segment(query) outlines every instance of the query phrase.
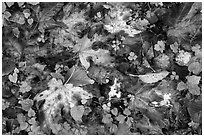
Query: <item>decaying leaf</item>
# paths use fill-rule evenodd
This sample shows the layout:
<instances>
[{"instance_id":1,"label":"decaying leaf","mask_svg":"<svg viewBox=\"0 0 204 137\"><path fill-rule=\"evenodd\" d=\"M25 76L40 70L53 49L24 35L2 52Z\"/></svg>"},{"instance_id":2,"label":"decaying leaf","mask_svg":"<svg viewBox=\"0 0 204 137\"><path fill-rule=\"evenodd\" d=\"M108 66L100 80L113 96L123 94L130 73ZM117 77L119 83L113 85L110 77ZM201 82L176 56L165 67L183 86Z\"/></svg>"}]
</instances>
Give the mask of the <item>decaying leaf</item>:
<instances>
[{"instance_id":1,"label":"decaying leaf","mask_svg":"<svg viewBox=\"0 0 204 137\"><path fill-rule=\"evenodd\" d=\"M44 110L45 116L45 124L49 127L55 132L57 129L59 125L55 119L53 118L57 117L61 117L61 112L62 108L67 114L69 112L70 108L74 107L77 105L78 101L74 96L79 96L79 97L83 102L83 103L87 101L85 100L92 98L92 94L89 93L82 88L80 87L74 87L73 84L65 84L64 86L61 80L57 80L54 78L50 80L48 84L49 89L44 91L39 94L34 98L37 102L45 100L45 102L42 107L43 112ZM71 113L75 112L77 111L73 109Z\"/></svg>"},{"instance_id":2,"label":"decaying leaf","mask_svg":"<svg viewBox=\"0 0 204 137\"><path fill-rule=\"evenodd\" d=\"M143 81L145 83L155 83L165 78L169 73L168 71L161 71L163 72L153 73L148 73L144 75L135 75L129 74L130 76L134 76L139 77L139 79Z\"/></svg>"},{"instance_id":3,"label":"decaying leaf","mask_svg":"<svg viewBox=\"0 0 204 137\"><path fill-rule=\"evenodd\" d=\"M3 36L3 50L6 54L10 55L13 59L19 60L23 52L23 48L24 46L22 42L21 44L17 38L13 38L9 36L5 36L4 38Z\"/></svg>"},{"instance_id":4,"label":"decaying leaf","mask_svg":"<svg viewBox=\"0 0 204 137\"><path fill-rule=\"evenodd\" d=\"M7 75L12 72L15 68L15 62L8 58L4 58L3 60L2 58L2 76Z\"/></svg>"},{"instance_id":5,"label":"decaying leaf","mask_svg":"<svg viewBox=\"0 0 204 137\"><path fill-rule=\"evenodd\" d=\"M91 57L95 64L107 66L111 64L111 62L113 59L110 55L109 51L107 50L102 49L94 50L91 48L92 44L96 41L94 40L92 40L87 37L87 35L85 36L78 42L79 44L74 47L74 52L78 52L79 54L80 61L85 68L88 69L90 67L90 63L87 60L88 57Z\"/></svg>"},{"instance_id":6,"label":"decaying leaf","mask_svg":"<svg viewBox=\"0 0 204 137\"><path fill-rule=\"evenodd\" d=\"M55 2L57 3L48 3L50 4L43 3L46 4L46 8L44 8L42 12L39 12L38 16L39 24L38 28L40 32L44 33L44 29L52 27L56 27L56 26L58 27L63 25L63 23L57 22L52 18L53 16L57 14L64 4L65 3L59 2Z\"/></svg>"},{"instance_id":7,"label":"decaying leaf","mask_svg":"<svg viewBox=\"0 0 204 137\"><path fill-rule=\"evenodd\" d=\"M201 12L200 12L202 8L201 3L192 3L188 2L190 3L182 3L183 5L177 15L179 15L175 20L173 23L175 23L173 28L168 30L167 34L168 36L176 39L179 43L183 41L184 40L190 40L190 37L188 36L193 36L200 35L201 33L202 20L202 16ZM167 20L169 20L168 18Z\"/></svg>"},{"instance_id":8,"label":"decaying leaf","mask_svg":"<svg viewBox=\"0 0 204 137\"><path fill-rule=\"evenodd\" d=\"M130 37L134 37L134 35L135 35L142 32L141 30L136 30L136 26L139 26L140 29L143 27L143 24L146 24L146 22L137 20L135 24L131 26L132 25L127 25L126 22L125 18L126 18L131 15L130 12L130 10L123 7L125 5L119 4L118 3L113 5L112 6L112 7L109 14L106 16L106 20L107 24L104 25L105 29L109 31L111 33L117 33L123 31L129 35ZM149 23L147 20L147 25Z\"/></svg>"}]
</instances>

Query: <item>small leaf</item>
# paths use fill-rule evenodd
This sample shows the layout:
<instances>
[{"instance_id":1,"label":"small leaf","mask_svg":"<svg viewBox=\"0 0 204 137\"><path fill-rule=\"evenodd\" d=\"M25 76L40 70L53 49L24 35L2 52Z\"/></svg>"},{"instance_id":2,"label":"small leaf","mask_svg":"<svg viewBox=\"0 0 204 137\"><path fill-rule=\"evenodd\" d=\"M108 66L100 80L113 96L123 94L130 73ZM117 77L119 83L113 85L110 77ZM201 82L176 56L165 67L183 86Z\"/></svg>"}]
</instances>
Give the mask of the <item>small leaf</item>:
<instances>
[{"instance_id":1,"label":"small leaf","mask_svg":"<svg viewBox=\"0 0 204 137\"><path fill-rule=\"evenodd\" d=\"M35 116L36 113L35 112L31 107L30 110L28 112L28 117L32 117Z\"/></svg>"},{"instance_id":2,"label":"small leaf","mask_svg":"<svg viewBox=\"0 0 204 137\"><path fill-rule=\"evenodd\" d=\"M20 125L20 129L23 130L24 130L29 126L27 122L22 123Z\"/></svg>"},{"instance_id":3,"label":"small leaf","mask_svg":"<svg viewBox=\"0 0 204 137\"><path fill-rule=\"evenodd\" d=\"M125 108L124 112L123 110L123 114L127 115L128 117L131 113L130 110L128 108Z\"/></svg>"},{"instance_id":4,"label":"small leaf","mask_svg":"<svg viewBox=\"0 0 204 137\"><path fill-rule=\"evenodd\" d=\"M117 134L118 128L116 124L112 124L109 130L110 130L110 132L115 134L116 132Z\"/></svg>"},{"instance_id":5,"label":"small leaf","mask_svg":"<svg viewBox=\"0 0 204 137\"><path fill-rule=\"evenodd\" d=\"M18 102L22 105L22 109L26 111L29 111L33 105L33 100L29 99L25 99L25 100Z\"/></svg>"},{"instance_id":6,"label":"small leaf","mask_svg":"<svg viewBox=\"0 0 204 137\"><path fill-rule=\"evenodd\" d=\"M118 112L118 109L117 108L113 108L111 111L112 114L116 116L117 116Z\"/></svg>"},{"instance_id":7,"label":"small leaf","mask_svg":"<svg viewBox=\"0 0 204 137\"><path fill-rule=\"evenodd\" d=\"M34 117L32 119L31 117L28 121L28 123L32 125L36 124L36 121Z\"/></svg>"},{"instance_id":8,"label":"small leaf","mask_svg":"<svg viewBox=\"0 0 204 137\"><path fill-rule=\"evenodd\" d=\"M188 76L186 77L189 84L194 85L198 85L200 81L201 77L200 76L192 75L193 76Z\"/></svg>"},{"instance_id":9,"label":"small leaf","mask_svg":"<svg viewBox=\"0 0 204 137\"><path fill-rule=\"evenodd\" d=\"M24 93L29 92L32 88L26 81L22 81L20 87L19 92Z\"/></svg>"},{"instance_id":10,"label":"small leaf","mask_svg":"<svg viewBox=\"0 0 204 137\"><path fill-rule=\"evenodd\" d=\"M179 82L177 86L177 90L181 91L187 89L187 85L182 81L180 82Z\"/></svg>"},{"instance_id":11,"label":"small leaf","mask_svg":"<svg viewBox=\"0 0 204 137\"><path fill-rule=\"evenodd\" d=\"M132 117L128 117L126 123L128 126L129 127L131 127L132 123L134 120Z\"/></svg>"},{"instance_id":12,"label":"small leaf","mask_svg":"<svg viewBox=\"0 0 204 137\"><path fill-rule=\"evenodd\" d=\"M31 25L32 25L32 24L34 20L32 18L28 18L30 19L27 19L28 24Z\"/></svg>"},{"instance_id":13,"label":"small leaf","mask_svg":"<svg viewBox=\"0 0 204 137\"><path fill-rule=\"evenodd\" d=\"M12 30L14 34L17 38L19 38L20 31L19 31L18 27L16 27Z\"/></svg>"},{"instance_id":14,"label":"small leaf","mask_svg":"<svg viewBox=\"0 0 204 137\"><path fill-rule=\"evenodd\" d=\"M29 9L25 9L23 12L25 18L28 19L29 16L30 18L31 13Z\"/></svg>"},{"instance_id":15,"label":"small leaf","mask_svg":"<svg viewBox=\"0 0 204 137\"><path fill-rule=\"evenodd\" d=\"M114 120L111 118L111 114L107 114L103 115L103 117L102 122L106 124L108 124L112 122Z\"/></svg>"},{"instance_id":16,"label":"small leaf","mask_svg":"<svg viewBox=\"0 0 204 137\"><path fill-rule=\"evenodd\" d=\"M191 73L192 72L196 75L200 73L202 70L202 66L199 62L195 61L196 62L192 62L188 67L188 69Z\"/></svg>"},{"instance_id":17,"label":"small leaf","mask_svg":"<svg viewBox=\"0 0 204 137\"><path fill-rule=\"evenodd\" d=\"M121 114L116 117L117 121L119 121L120 124L124 123L126 116L125 116Z\"/></svg>"},{"instance_id":18,"label":"small leaf","mask_svg":"<svg viewBox=\"0 0 204 137\"><path fill-rule=\"evenodd\" d=\"M17 116L17 121L18 119L19 124L25 123L26 117L21 113L20 112Z\"/></svg>"},{"instance_id":19,"label":"small leaf","mask_svg":"<svg viewBox=\"0 0 204 137\"><path fill-rule=\"evenodd\" d=\"M17 73L19 72L17 68L15 68L14 71L15 72L11 75L10 73L9 77L8 77L11 82L16 83L18 78L18 74Z\"/></svg>"},{"instance_id":20,"label":"small leaf","mask_svg":"<svg viewBox=\"0 0 204 137\"><path fill-rule=\"evenodd\" d=\"M162 54L165 49L165 43L162 41L158 41L157 44L154 45L154 49L157 51L160 51Z\"/></svg>"},{"instance_id":21,"label":"small leaf","mask_svg":"<svg viewBox=\"0 0 204 137\"><path fill-rule=\"evenodd\" d=\"M13 14L10 20L19 24L22 25L25 23L25 19L23 13L19 12L14 14Z\"/></svg>"},{"instance_id":22,"label":"small leaf","mask_svg":"<svg viewBox=\"0 0 204 137\"><path fill-rule=\"evenodd\" d=\"M191 94L196 95L200 95L200 87L197 85L188 85L188 89Z\"/></svg>"},{"instance_id":23,"label":"small leaf","mask_svg":"<svg viewBox=\"0 0 204 137\"><path fill-rule=\"evenodd\" d=\"M77 122L82 122L82 117L84 113L84 109L85 110L83 106L81 105L77 106L75 106L71 108L70 113L73 119Z\"/></svg>"}]
</instances>

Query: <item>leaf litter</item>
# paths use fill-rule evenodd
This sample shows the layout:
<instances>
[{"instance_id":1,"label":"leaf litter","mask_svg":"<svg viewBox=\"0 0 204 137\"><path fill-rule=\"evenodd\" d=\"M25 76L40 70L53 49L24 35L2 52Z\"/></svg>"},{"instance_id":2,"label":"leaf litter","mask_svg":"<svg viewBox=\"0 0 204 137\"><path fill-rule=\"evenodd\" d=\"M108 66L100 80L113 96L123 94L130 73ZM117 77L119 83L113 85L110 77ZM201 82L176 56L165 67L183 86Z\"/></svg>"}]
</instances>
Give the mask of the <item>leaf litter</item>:
<instances>
[{"instance_id":1,"label":"leaf litter","mask_svg":"<svg viewBox=\"0 0 204 137\"><path fill-rule=\"evenodd\" d=\"M3 18L2 27L2 134L17 135L97 135L173 135L177 134L194 135L202 135L202 130L202 24L202 7L200 2L136 2L132 3L126 2L87 2L72 3L66 2L3 2L2 7L2 14Z\"/></svg>"}]
</instances>

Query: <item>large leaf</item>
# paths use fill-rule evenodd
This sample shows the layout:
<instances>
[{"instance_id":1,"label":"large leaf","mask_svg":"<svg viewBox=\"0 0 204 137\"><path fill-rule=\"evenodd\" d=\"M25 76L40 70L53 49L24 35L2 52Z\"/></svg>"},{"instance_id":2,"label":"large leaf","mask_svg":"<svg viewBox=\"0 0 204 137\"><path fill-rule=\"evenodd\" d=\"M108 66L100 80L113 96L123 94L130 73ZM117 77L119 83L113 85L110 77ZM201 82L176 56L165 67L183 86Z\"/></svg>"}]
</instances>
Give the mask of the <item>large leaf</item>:
<instances>
[{"instance_id":1,"label":"large leaf","mask_svg":"<svg viewBox=\"0 0 204 137\"><path fill-rule=\"evenodd\" d=\"M44 3L45 8L44 8L42 12L39 13L39 19L41 22L46 20L50 20L53 16L57 14L64 4L63 2L58 2L54 3Z\"/></svg>"},{"instance_id":2,"label":"large leaf","mask_svg":"<svg viewBox=\"0 0 204 137\"><path fill-rule=\"evenodd\" d=\"M86 71L83 69L77 66L74 66L70 69L69 70L67 74L67 77L69 77L67 81L67 83L70 83L74 85L75 86L82 86L90 84L93 84L94 82L94 80L90 79L87 75Z\"/></svg>"},{"instance_id":3,"label":"large leaf","mask_svg":"<svg viewBox=\"0 0 204 137\"><path fill-rule=\"evenodd\" d=\"M82 104L86 103L86 100L92 98L92 94L91 94L79 87L75 87L71 84L65 84L64 86L61 80L57 80L54 78L48 82L48 85L49 89L42 92L35 97L34 100L36 100L38 105L40 102L44 102L44 104L42 104L42 108L41 108L45 115L45 122L44 120L45 125L49 127L53 132L54 133L56 132L59 126L58 121L59 123L60 118L62 118L62 110L67 113L71 110L69 109L73 107L76 105L77 105L78 100L75 97L76 95L80 97L82 102ZM57 117L58 117L58 119L54 119Z\"/></svg>"},{"instance_id":4,"label":"large leaf","mask_svg":"<svg viewBox=\"0 0 204 137\"><path fill-rule=\"evenodd\" d=\"M59 2L55 3L44 3L44 5L46 5L44 9L40 12L39 11L38 18L39 24L38 28L40 32L44 33L44 29L50 28L53 27L57 27L62 26L62 27L66 26L61 22L62 23L58 22L57 22L53 19L53 15L54 17L61 9L64 4L65 3Z\"/></svg>"},{"instance_id":5,"label":"large leaf","mask_svg":"<svg viewBox=\"0 0 204 137\"><path fill-rule=\"evenodd\" d=\"M166 25L173 27L176 24L180 22L188 13L191 8L191 7L193 4L193 2L186 2L184 3L175 3L173 4L171 9L169 9L169 11L167 12L169 12L167 17L166 17L167 19L163 21L167 24Z\"/></svg>"},{"instance_id":6,"label":"large leaf","mask_svg":"<svg viewBox=\"0 0 204 137\"><path fill-rule=\"evenodd\" d=\"M162 108L168 107L172 106L167 103L174 102L174 96L176 92L176 91L171 88L173 88L173 84L169 81L161 81L157 87L156 86L155 88L153 84L146 84L142 86L136 86L139 88L129 88L132 90L137 90L133 92L135 93L134 99L132 103L132 108L135 109L139 110L146 116L153 121L157 123L160 127L164 127L166 125L164 121L164 111L159 111L159 110L156 105L152 105L156 102L158 102ZM166 99L167 94L168 95L170 95L170 98ZM168 110L166 109L165 109L166 111Z\"/></svg>"},{"instance_id":7,"label":"large leaf","mask_svg":"<svg viewBox=\"0 0 204 137\"><path fill-rule=\"evenodd\" d=\"M88 57L92 57L91 58L95 64L107 66L111 64L111 62L113 59L110 55L109 51L104 49L93 50L91 47L94 42L95 42L97 38L93 40L90 40L87 36L87 35L83 37L74 48L74 52L78 52L79 54L80 61L85 68L88 69L90 66L90 64L88 60L87 61Z\"/></svg>"},{"instance_id":8,"label":"large leaf","mask_svg":"<svg viewBox=\"0 0 204 137\"><path fill-rule=\"evenodd\" d=\"M188 41L192 40L189 38L193 37L193 38L201 34L202 20L202 16L201 11L200 13L202 7L200 6L203 4L199 3L182 3L182 7L176 15L178 15L175 19L174 17L173 26L173 27L168 30L167 35L171 38L179 42L179 43L183 41Z\"/></svg>"}]
</instances>

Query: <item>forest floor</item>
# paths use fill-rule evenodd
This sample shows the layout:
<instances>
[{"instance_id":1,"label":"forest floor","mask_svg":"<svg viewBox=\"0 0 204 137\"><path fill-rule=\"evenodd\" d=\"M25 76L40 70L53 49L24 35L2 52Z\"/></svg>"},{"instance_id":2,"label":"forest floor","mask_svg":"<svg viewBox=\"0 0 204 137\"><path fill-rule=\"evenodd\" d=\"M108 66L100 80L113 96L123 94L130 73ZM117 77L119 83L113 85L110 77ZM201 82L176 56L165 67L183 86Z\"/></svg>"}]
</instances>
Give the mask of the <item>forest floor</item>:
<instances>
[{"instance_id":1,"label":"forest floor","mask_svg":"<svg viewBox=\"0 0 204 137\"><path fill-rule=\"evenodd\" d=\"M73 3L53 2L49 3L37 2L3 2L2 7L2 119L2 134L13 135L39 134L58 135L64 134L75 135L169 135L202 135L202 32L202 3L187 3L137 2L133 3L123 2L112 3L104 2L93 2Z\"/></svg>"}]
</instances>

